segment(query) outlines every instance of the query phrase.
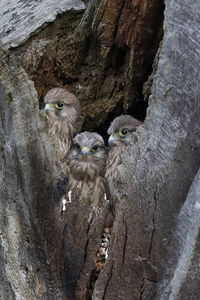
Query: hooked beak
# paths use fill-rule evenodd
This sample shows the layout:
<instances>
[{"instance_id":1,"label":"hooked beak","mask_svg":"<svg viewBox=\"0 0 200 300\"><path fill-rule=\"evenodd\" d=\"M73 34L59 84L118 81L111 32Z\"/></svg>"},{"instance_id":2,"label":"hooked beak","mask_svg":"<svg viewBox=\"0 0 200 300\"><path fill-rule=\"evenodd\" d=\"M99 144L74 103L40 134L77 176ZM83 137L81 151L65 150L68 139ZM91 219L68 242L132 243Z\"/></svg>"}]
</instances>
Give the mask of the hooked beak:
<instances>
[{"instance_id":1,"label":"hooked beak","mask_svg":"<svg viewBox=\"0 0 200 300\"><path fill-rule=\"evenodd\" d=\"M110 135L109 140L108 138L108 143L109 145L113 144L118 140L116 135L114 134L115 135Z\"/></svg>"},{"instance_id":2,"label":"hooked beak","mask_svg":"<svg viewBox=\"0 0 200 300\"><path fill-rule=\"evenodd\" d=\"M87 147L85 146L81 148L81 153L84 155L88 155L90 152L90 147Z\"/></svg>"},{"instance_id":3,"label":"hooked beak","mask_svg":"<svg viewBox=\"0 0 200 300\"><path fill-rule=\"evenodd\" d=\"M54 111L54 104L46 104L44 108L45 111Z\"/></svg>"}]
</instances>

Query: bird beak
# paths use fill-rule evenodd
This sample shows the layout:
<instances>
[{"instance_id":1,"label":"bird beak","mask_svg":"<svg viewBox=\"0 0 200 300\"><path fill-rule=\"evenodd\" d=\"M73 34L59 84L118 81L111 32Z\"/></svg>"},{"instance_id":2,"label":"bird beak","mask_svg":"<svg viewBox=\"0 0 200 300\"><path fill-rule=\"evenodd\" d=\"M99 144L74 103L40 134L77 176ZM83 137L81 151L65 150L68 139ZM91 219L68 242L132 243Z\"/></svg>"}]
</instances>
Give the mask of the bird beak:
<instances>
[{"instance_id":1,"label":"bird beak","mask_svg":"<svg viewBox=\"0 0 200 300\"><path fill-rule=\"evenodd\" d=\"M54 111L54 106L56 105L52 104L46 104L44 108L45 111Z\"/></svg>"},{"instance_id":2,"label":"bird beak","mask_svg":"<svg viewBox=\"0 0 200 300\"><path fill-rule=\"evenodd\" d=\"M110 145L113 144L118 140L116 134L113 134L112 136L111 134L108 140L108 144Z\"/></svg>"},{"instance_id":3,"label":"bird beak","mask_svg":"<svg viewBox=\"0 0 200 300\"><path fill-rule=\"evenodd\" d=\"M81 148L81 153L84 155L88 155L90 152L90 147L85 147L87 146Z\"/></svg>"}]
</instances>

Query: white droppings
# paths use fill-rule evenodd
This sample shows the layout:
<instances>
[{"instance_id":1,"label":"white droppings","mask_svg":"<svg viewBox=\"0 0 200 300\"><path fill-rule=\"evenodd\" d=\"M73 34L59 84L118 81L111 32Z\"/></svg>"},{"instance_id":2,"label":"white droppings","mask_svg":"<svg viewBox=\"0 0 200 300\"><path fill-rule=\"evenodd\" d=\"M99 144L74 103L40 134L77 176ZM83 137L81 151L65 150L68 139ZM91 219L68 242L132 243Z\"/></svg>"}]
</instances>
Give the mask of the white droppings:
<instances>
[{"instance_id":1,"label":"white droppings","mask_svg":"<svg viewBox=\"0 0 200 300\"><path fill-rule=\"evenodd\" d=\"M71 199L72 193L71 189L68 193L68 203L71 203L72 201L72 197Z\"/></svg>"},{"instance_id":2,"label":"white droppings","mask_svg":"<svg viewBox=\"0 0 200 300\"><path fill-rule=\"evenodd\" d=\"M65 211L66 209L66 205L67 201L64 197L64 199L62 199L62 211Z\"/></svg>"},{"instance_id":3,"label":"white droppings","mask_svg":"<svg viewBox=\"0 0 200 300\"><path fill-rule=\"evenodd\" d=\"M72 202L71 194L72 196L72 191L70 190L67 195L68 195L68 199L67 199L64 197L61 198L62 204L62 211L66 211L67 207L67 203L68 204Z\"/></svg>"},{"instance_id":4,"label":"white droppings","mask_svg":"<svg viewBox=\"0 0 200 300\"><path fill-rule=\"evenodd\" d=\"M108 247L105 251L105 258L107 261L108 255Z\"/></svg>"}]
</instances>

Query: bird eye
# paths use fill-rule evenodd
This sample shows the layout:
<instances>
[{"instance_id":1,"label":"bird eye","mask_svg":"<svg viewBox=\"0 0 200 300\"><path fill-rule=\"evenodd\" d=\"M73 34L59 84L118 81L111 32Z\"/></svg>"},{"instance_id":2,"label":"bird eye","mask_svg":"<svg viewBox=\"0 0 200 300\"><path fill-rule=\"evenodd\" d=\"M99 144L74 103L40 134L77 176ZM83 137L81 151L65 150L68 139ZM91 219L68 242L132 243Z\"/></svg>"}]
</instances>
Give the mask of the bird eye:
<instances>
[{"instance_id":1,"label":"bird eye","mask_svg":"<svg viewBox=\"0 0 200 300\"><path fill-rule=\"evenodd\" d=\"M93 152L96 152L98 150L98 146L96 145L95 145L91 148Z\"/></svg>"},{"instance_id":2,"label":"bird eye","mask_svg":"<svg viewBox=\"0 0 200 300\"><path fill-rule=\"evenodd\" d=\"M126 136L128 134L129 130L125 128L124 128L120 130L119 131L119 135L122 136Z\"/></svg>"},{"instance_id":3,"label":"bird eye","mask_svg":"<svg viewBox=\"0 0 200 300\"><path fill-rule=\"evenodd\" d=\"M56 107L58 109L62 109L64 107L64 103L61 101L59 102L57 102Z\"/></svg>"},{"instance_id":4,"label":"bird eye","mask_svg":"<svg viewBox=\"0 0 200 300\"><path fill-rule=\"evenodd\" d=\"M77 150L80 149L79 143L78 145L76 142L75 147Z\"/></svg>"}]
</instances>

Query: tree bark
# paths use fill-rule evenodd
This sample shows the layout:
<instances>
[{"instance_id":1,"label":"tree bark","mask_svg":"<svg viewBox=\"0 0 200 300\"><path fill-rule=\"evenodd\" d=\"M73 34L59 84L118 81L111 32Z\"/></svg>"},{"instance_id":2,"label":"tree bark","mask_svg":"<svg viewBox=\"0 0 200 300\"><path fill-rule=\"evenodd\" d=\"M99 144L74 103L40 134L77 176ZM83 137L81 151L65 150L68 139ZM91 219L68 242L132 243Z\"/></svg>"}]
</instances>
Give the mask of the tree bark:
<instances>
[{"instance_id":1,"label":"tree bark","mask_svg":"<svg viewBox=\"0 0 200 300\"><path fill-rule=\"evenodd\" d=\"M165 271L164 280L160 283L159 288L158 299L199 299L199 277L198 273L199 267L199 245L200 217L199 211L200 207L200 170L199 170L190 188L190 190L186 200L181 210L176 219L176 225L173 231L171 241L171 252L167 263L168 266Z\"/></svg>"},{"instance_id":2,"label":"tree bark","mask_svg":"<svg viewBox=\"0 0 200 300\"><path fill-rule=\"evenodd\" d=\"M143 103L142 88L151 72L152 65L162 34L163 3L156 1L138 2L140 1L90 1L87 10L74 34L72 33L78 18L74 22L67 40L55 38L44 51L31 56L31 51L43 35L30 39L29 43L13 51L18 56L18 60L7 51L0 50L0 119L1 123L0 138L1 160L0 179L0 226L0 278L1 284L0 299L92 299L96 300L137 299L200 299L198 274L199 254L199 205L198 174L185 201L191 184L200 165L199 84L199 55L197 45L200 39L198 30L200 17L198 3L194 1L166 1L163 41L156 59L157 63L145 123L135 132L135 140L122 154L115 185L115 194L112 200L112 211L114 218L109 224L112 228L108 251L108 258L98 276L93 276L96 267L95 257L101 244L102 234L107 225L107 209L88 223L88 214L87 203L79 203L78 196L63 217L61 197L66 194L68 170L56 141L48 135L43 115L38 111L38 98L36 90L18 61L24 66L35 84L40 98L50 86L56 84L73 89L80 85L79 95L83 108L83 129L104 131L113 116L125 112L133 113L138 97ZM26 57L37 59L42 56L41 64L35 64L33 70Z\"/></svg>"},{"instance_id":3,"label":"tree bark","mask_svg":"<svg viewBox=\"0 0 200 300\"><path fill-rule=\"evenodd\" d=\"M115 218L113 227L109 259L95 286L93 299L178 299L172 294L171 298L165 297L157 290L161 280L166 281L169 274L169 261L173 263L177 245L171 247L171 240L175 230L175 218L182 208L191 183L199 167L199 150L200 140L198 88L199 76L199 56L196 46L199 36L197 32L199 21L199 13L195 4L171 1L166 3L163 41L159 56L158 67L154 80L146 119L144 125L137 130L136 137L137 142L130 147L122 155L122 164L118 167L119 175L116 181ZM192 283L188 288L187 295L192 295ZM182 231L180 238L188 242ZM199 298L199 291L195 290L195 299ZM181 292L176 296L181 299ZM190 226L194 225L192 219ZM192 25L189 20L193 20ZM179 26L183 26L182 31ZM183 288L183 283L179 283Z\"/></svg>"},{"instance_id":4,"label":"tree bark","mask_svg":"<svg viewBox=\"0 0 200 300\"><path fill-rule=\"evenodd\" d=\"M63 86L75 92L78 96L83 108L82 121L84 130L100 130L101 134L105 135L107 125L116 113L127 112L142 120L145 116L145 109L148 103L143 101L143 85L152 71L152 64L163 33L162 26L164 5L163 1L149 1L145 2L135 1L93 1L88 2L88 8L80 21L80 14L64 15L57 19L57 25L50 24L36 36L31 38L29 42L13 50L19 58L23 66L35 84L40 99L42 99L47 90L53 86ZM146 100L150 92L149 89L145 98Z\"/></svg>"},{"instance_id":5,"label":"tree bark","mask_svg":"<svg viewBox=\"0 0 200 300\"><path fill-rule=\"evenodd\" d=\"M56 20L57 15L61 15L71 10L72 13L79 13L85 9L84 3L80 0L60 0L59 2L47 1L42 0L38 2L39 1L30 1L27 3L22 0L18 0L18 3L14 0L9 1L9 3L5 0L1 0L1 8L0 15L1 19L0 26L0 39L4 46L8 49L8 48L17 47L21 44L25 43L32 35L36 35L40 31L47 26L47 24L52 22Z\"/></svg>"},{"instance_id":6,"label":"tree bark","mask_svg":"<svg viewBox=\"0 0 200 300\"><path fill-rule=\"evenodd\" d=\"M65 164L61 165L55 163L59 160L58 145L47 135L44 124L44 120L39 115L37 95L32 82L28 79L27 75L20 66L15 58L8 52L1 50L0 55L1 106L1 181L0 196L1 200L0 211L1 233L1 274L2 280L0 293L2 299L56 299L56 295L59 291L55 283L54 264L59 265L54 256L56 249L52 250L48 241L48 216L56 202L56 196L58 201L59 191L55 194L50 191L56 188L56 181L62 178L62 172ZM51 229L56 235L56 229Z\"/></svg>"}]
</instances>

